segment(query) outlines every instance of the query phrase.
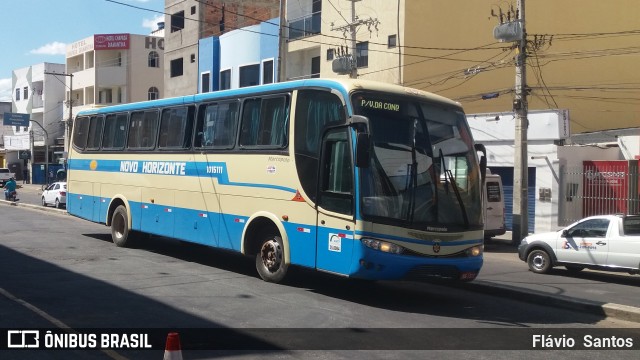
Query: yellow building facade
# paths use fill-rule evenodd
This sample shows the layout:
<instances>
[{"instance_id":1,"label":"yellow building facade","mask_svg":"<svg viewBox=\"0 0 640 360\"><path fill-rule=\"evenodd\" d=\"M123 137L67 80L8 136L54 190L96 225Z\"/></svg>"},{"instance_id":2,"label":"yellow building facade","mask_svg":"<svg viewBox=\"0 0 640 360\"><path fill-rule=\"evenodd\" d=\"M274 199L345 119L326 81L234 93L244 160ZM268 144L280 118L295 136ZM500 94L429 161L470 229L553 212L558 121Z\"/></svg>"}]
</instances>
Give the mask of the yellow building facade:
<instances>
[{"instance_id":1,"label":"yellow building facade","mask_svg":"<svg viewBox=\"0 0 640 360\"><path fill-rule=\"evenodd\" d=\"M396 83L437 93L461 102L468 113L512 112L515 78L515 43L498 42L494 37L493 30L499 23L499 13L503 13L503 22L516 11L516 2L500 2L485 0L361 0L353 3L359 25L355 26L357 44L366 44L366 50L358 55L367 55L367 64L358 68L358 78ZM530 110L569 109L572 133L640 126L640 72L636 69L640 61L640 0L603 1L599 0L531 0L526 2L525 15L528 45L527 64L527 85L530 90L528 100ZM321 5L321 33L289 42L288 79L306 76L305 71L295 69L304 67L309 57L320 57L320 77L344 77L333 72L330 52L339 52L352 44L348 24L352 24L352 0L332 1L324 0Z\"/></svg>"}]
</instances>

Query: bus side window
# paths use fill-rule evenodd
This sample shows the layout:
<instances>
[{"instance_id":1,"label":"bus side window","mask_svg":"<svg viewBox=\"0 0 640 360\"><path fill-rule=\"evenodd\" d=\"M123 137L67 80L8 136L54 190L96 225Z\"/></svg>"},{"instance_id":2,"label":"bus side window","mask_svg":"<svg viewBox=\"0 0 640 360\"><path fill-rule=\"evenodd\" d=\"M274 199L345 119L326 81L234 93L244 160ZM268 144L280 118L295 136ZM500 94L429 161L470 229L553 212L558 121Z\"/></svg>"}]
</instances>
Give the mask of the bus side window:
<instances>
[{"instance_id":1,"label":"bus side window","mask_svg":"<svg viewBox=\"0 0 640 360\"><path fill-rule=\"evenodd\" d=\"M105 117L105 121L102 142L102 148L106 150L122 150L124 146L127 127L128 115L127 113L122 113L118 114L110 114Z\"/></svg>"},{"instance_id":2,"label":"bus side window","mask_svg":"<svg viewBox=\"0 0 640 360\"><path fill-rule=\"evenodd\" d=\"M184 149L190 147L190 142L192 130L195 108L191 106L189 107L183 107L164 109L162 113L160 125L160 134L158 142L158 148Z\"/></svg>"},{"instance_id":3,"label":"bus side window","mask_svg":"<svg viewBox=\"0 0 640 360\"><path fill-rule=\"evenodd\" d=\"M295 159L298 174L302 187L311 200L315 202L316 198L321 136L328 125L344 124L347 120L343 105L339 97L329 91L315 90L299 90L297 96L297 102L295 116Z\"/></svg>"},{"instance_id":4,"label":"bus side window","mask_svg":"<svg viewBox=\"0 0 640 360\"><path fill-rule=\"evenodd\" d=\"M82 150L86 147L87 140L90 120L88 117L78 117L75 122L73 139L73 143L75 147Z\"/></svg>"},{"instance_id":5,"label":"bus side window","mask_svg":"<svg viewBox=\"0 0 640 360\"><path fill-rule=\"evenodd\" d=\"M238 105L237 101L203 105L199 109L196 129L196 135L194 145L197 148L209 148L230 149L234 147L235 142L237 125Z\"/></svg>"},{"instance_id":6,"label":"bus side window","mask_svg":"<svg viewBox=\"0 0 640 360\"><path fill-rule=\"evenodd\" d=\"M249 99L245 100L244 104L241 127L240 140L240 146L271 148L284 148L287 144L287 134L289 114L289 105L286 96L264 97L263 98Z\"/></svg>"},{"instance_id":7,"label":"bus side window","mask_svg":"<svg viewBox=\"0 0 640 360\"><path fill-rule=\"evenodd\" d=\"M131 120L129 126L129 133L127 143L127 147L130 149L151 149L155 145L155 141L157 126L157 111L151 110L152 111L135 112L131 114Z\"/></svg>"},{"instance_id":8,"label":"bus side window","mask_svg":"<svg viewBox=\"0 0 640 360\"><path fill-rule=\"evenodd\" d=\"M100 148L102 132L103 128L104 116L92 116L90 119L88 134L87 142L86 146L87 150L97 150Z\"/></svg>"},{"instance_id":9,"label":"bus side window","mask_svg":"<svg viewBox=\"0 0 640 360\"><path fill-rule=\"evenodd\" d=\"M321 194L319 204L321 207L327 210L344 214L353 214L353 174L351 154L348 138L348 131L345 127L341 129L331 131L325 138L322 157L323 157L321 180Z\"/></svg>"}]
</instances>

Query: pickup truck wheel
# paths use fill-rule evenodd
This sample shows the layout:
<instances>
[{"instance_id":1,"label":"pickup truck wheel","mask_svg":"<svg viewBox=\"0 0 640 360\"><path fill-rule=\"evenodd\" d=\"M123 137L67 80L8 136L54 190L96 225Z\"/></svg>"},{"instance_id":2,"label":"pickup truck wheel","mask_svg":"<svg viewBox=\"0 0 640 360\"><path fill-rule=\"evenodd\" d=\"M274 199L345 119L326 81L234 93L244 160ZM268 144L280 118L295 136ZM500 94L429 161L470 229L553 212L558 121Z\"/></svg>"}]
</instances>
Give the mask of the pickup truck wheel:
<instances>
[{"instance_id":1,"label":"pickup truck wheel","mask_svg":"<svg viewBox=\"0 0 640 360\"><path fill-rule=\"evenodd\" d=\"M545 251L540 249L536 249L529 254L527 258L527 262L530 270L535 273L543 274L548 272L552 267L551 260L549 254Z\"/></svg>"}]
</instances>

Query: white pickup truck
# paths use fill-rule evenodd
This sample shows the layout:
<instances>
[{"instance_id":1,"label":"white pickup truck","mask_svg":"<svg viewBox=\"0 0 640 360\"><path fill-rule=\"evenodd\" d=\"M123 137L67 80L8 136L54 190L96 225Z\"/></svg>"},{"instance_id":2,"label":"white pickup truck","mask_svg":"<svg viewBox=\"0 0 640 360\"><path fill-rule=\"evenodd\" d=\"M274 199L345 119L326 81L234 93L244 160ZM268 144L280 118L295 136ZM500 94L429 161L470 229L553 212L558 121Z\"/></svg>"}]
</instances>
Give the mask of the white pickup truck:
<instances>
[{"instance_id":1,"label":"white pickup truck","mask_svg":"<svg viewBox=\"0 0 640 360\"><path fill-rule=\"evenodd\" d=\"M531 235L523 239L518 249L520 259L527 262L530 270L535 273L546 273L556 266L564 266L570 271L580 271L586 268L610 271L622 271L640 275L640 215L602 215L585 218L557 232Z\"/></svg>"},{"instance_id":2,"label":"white pickup truck","mask_svg":"<svg viewBox=\"0 0 640 360\"><path fill-rule=\"evenodd\" d=\"M0 168L0 184L3 188L5 184L10 178L15 177L15 173L14 175L8 168Z\"/></svg>"}]
</instances>

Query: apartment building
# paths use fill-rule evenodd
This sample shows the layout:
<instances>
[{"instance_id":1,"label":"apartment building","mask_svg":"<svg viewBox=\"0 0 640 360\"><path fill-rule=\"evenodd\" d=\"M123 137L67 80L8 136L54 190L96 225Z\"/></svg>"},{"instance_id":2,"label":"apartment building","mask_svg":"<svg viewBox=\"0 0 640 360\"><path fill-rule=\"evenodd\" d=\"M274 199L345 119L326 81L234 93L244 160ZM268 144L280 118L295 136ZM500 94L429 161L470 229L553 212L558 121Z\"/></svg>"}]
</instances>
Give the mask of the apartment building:
<instances>
[{"instance_id":1,"label":"apartment building","mask_svg":"<svg viewBox=\"0 0 640 360\"><path fill-rule=\"evenodd\" d=\"M278 18L279 12L280 0L207 0L203 1L191 0L165 0L165 36L165 65L164 82L166 90L165 97L193 94L201 91L201 71L199 58L200 50L199 45L201 39L221 36L230 31L249 26L256 25L269 19ZM250 49L249 46L242 47L242 43L238 43L238 55ZM208 40L205 46L214 46ZM211 52L206 52L208 57Z\"/></svg>"},{"instance_id":2,"label":"apartment building","mask_svg":"<svg viewBox=\"0 0 640 360\"><path fill-rule=\"evenodd\" d=\"M66 76L66 99L72 101L72 110L74 115L79 111L89 108L156 99L164 97L163 71L164 55L164 41L162 37L124 33L122 34L97 34L67 45L66 62L66 73L73 76ZM65 108L65 118L68 118L69 108Z\"/></svg>"},{"instance_id":3,"label":"apartment building","mask_svg":"<svg viewBox=\"0 0 640 360\"><path fill-rule=\"evenodd\" d=\"M29 170L29 177L40 178L44 179L44 165L47 160L51 163L56 161L55 154L62 155L62 147L64 132L64 120L63 116L65 88L64 78L53 74L64 74L65 68L64 64L46 63L41 63L12 71L12 86L13 90L11 112L15 113L28 114L31 121L28 127L5 127L4 143L6 162L8 167L15 172L19 179L22 179L24 167Z\"/></svg>"},{"instance_id":4,"label":"apartment building","mask_svg":"<svg viewBox=\"0 0 640 360\"><path fill-rule=\"evenodd\" d=\"M492 32L501 21L506 22L515 18L515 4L485 0L467 1L366 0L299 0L287 2L288 39L287 44L286 79L315 76L330 77L348 77L349 73L339 74L333 71L334 60L347 53L356 55L358 78L395 83L440 94L461 102L467 113L511 112L513 108L516 50L511 42L498 42ZM612 4L598 0L584 0L579 3L549 0L526 2L526 30L529 43L527 66L530 110L568 109L570 113L570 129L573 134L607 129L634 127L640 124L637 96L633 95L640 80L640 72L635 70L638 54L637 24L640 2L633 0L622 0ZM352 50L352 30L355 34L356 50Z\"/></svg>"}]
</instances>

